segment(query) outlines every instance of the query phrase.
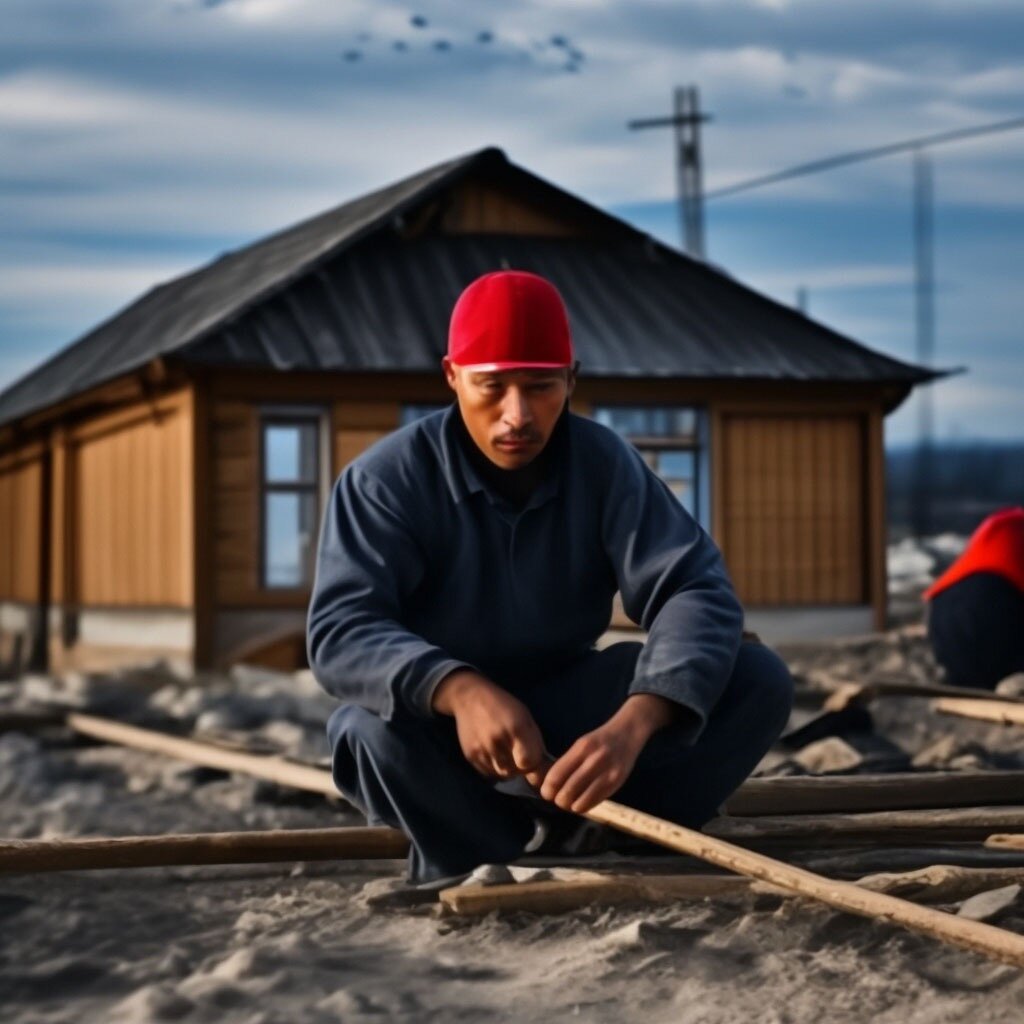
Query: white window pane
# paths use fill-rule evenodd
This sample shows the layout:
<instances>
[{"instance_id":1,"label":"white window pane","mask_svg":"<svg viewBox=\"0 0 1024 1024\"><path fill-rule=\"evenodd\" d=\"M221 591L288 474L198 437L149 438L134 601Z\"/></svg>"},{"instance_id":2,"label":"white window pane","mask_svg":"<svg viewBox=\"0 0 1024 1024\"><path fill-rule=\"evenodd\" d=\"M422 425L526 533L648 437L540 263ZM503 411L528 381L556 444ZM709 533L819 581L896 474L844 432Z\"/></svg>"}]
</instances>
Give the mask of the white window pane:
<instances>
[{"instance_id":1,"label":"white window pane","mask_svg":"<svg viewBox=\"0 0 1024 1024\"><path fill-rule=\"evenodd\" d=\"M286 493L272 493L265 496L265 584L271 586L296 587L311 582L310 570L314 542L315 502L312 494Z\"/></svg>"},{"instance_id":2,"label":"white window pane","mask_svg":"<svg viewBox=\"0 0 1024 1024\"><path fill-rule=\"evenodd\" d=\"M302 424L268 424L264 429L265 473L267 482L313 482L316 477L316 427L314 423Z\"/></svg>"},{"instance_id":3,"label":"white window pane","mask_svg":"<svg viewBox=\"0 0 1024 1024\"><path fill-rule=\"evenodd\" d=\"M658 472L667 479L672 478L678 478L692 480L694 473L694 453L690 451L662 451L660 455Z\"/></svg>"},{"instance_id":4,"label":"white window pane","mask_svg":"<svg viewBox=\"0 0 1024 1024\"><path fill-rule=\"evenodd\" d=\"M594 408L593 418L626 437L668 437L695 438L697 425L696 410L692 408L674 407L607 406Z\"/></svg>"}]
</instances>

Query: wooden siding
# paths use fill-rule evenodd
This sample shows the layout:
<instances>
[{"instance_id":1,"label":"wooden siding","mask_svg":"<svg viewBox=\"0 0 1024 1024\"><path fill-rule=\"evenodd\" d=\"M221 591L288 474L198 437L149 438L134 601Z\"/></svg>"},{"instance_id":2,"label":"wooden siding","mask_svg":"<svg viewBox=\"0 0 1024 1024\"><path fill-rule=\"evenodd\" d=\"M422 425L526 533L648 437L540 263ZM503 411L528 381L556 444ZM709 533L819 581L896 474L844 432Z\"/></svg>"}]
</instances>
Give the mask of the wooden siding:
<instances>
[{"instance_id":1,"label":"wooden siding","mask_svg":"<svg viewBox=\"0 0 1024 1024\"><path fill-rule=\"evenodd\" d=\"M217 602L221 604L245 603L258 589L259 544L259 461L258 412L256 406L249 402L220 400L213 402L210 417L210 435L213 532L214 586Z\"/></svg>"},{"instance_id":2,"label":"wooden siding","mask_svg":"<svg viewBox=\"0 0 1024 1024\"><path fill-rule=\"evenodd\" d=\"M727 414L720 417L719 502L720 543L742 601L753 606L778 606L860 604L870 601L867 584L865 425L863 416Z\"/></svg>"},{"instance_id":3,"label":"wooden siding","mask_svg":"<svg viewBox=\"0 0 1024 1024\"><path fill-rule=\"evenodd\" d=\"M336 402L332 410L333 448L332 457L332 476L337 476L345 466L373 444L397 428L400 421L401 403L394 401L368 402L364 401Z\"/></svg>"},{"instance_id":4,"label":"wooden siding","mask_svg":"<svg viewBox=\"0 0 1024 1024\"><path fill-rule=\"evenodd\" d=\"M43 456L40 447L36 445L0 460L0 599L29 603L39 602L41 596L43 508Z\"/></svg>"},{"instance_id":5,"label":"wooden siding","mask_svg":"<svg viewBox=\"0 0 1024 1024\"><path fill-rule=\"evenodd\" d=\"M136 606L187 607L192 605L192 430L190 393L184 392L176 396L87 421L71 431L70 455L75 467L67 482L73 493L70 504L74 590L72 601L80 606Z\"/></svg>"},{"instance_id":6,"label":"wooden siding","mask_svg":"<svg viewBox=\"0 0 1024 1024\"><path fill-rule=\"evenodd\" d=\"M589 233L583 223L544 209L524 197L490 184L469 180L461 184L452 191L450 204L442 215L442 229L448 234L489 233L523 234L538 237L560 237L581 236Z\"/></svg>"}]
</instances>

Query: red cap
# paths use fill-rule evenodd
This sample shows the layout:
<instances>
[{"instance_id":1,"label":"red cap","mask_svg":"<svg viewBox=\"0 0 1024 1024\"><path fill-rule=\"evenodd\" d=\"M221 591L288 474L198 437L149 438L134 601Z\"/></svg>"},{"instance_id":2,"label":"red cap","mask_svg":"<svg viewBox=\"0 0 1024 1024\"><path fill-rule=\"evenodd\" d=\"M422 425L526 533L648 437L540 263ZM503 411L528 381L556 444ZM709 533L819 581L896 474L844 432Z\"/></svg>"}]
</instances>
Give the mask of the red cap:
<instances>
[{"instance_id":1,"label":"red cap","mask_svg":"<svg viewBox=\"0 0 1024 1024\"><path fill-rule=\"evenodd\" d=\"M537 275L521 271L499 271L486 274L474 281L462 292L453 309L449 330L448 355L454 364L482 370L501 370L525 368L553 368L571 366L574 360L567 313L559 292L549 281Z\"/></svg>"}]
</instances>

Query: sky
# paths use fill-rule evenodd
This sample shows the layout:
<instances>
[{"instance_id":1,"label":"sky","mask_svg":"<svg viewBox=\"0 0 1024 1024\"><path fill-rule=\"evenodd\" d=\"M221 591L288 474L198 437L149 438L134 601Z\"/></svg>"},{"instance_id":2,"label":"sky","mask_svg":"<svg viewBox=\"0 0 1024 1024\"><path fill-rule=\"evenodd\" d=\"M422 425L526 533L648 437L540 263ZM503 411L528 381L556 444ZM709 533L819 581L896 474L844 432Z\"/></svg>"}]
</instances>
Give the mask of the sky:
<instances>
[{"instance_id":1,"label":"sky","mask_svg":"<svg viewBox=\"0 0 1024 1024\"><path fill-rule=\"evenodd\" d=\"M153 286L256 238L435 163L489 145L501 146L513 161L678 246L672 138L668 130L628 131L630 119L668 114L674 86L695 84L712 119L702 131L705 188L710 192L764 173L839 153L1024 115L1024 4L1009 0L547 0L402 3L376 0L0 0L0 389ZM809 315L873 348L913 362L915 355L911 158L906 153L707 202L707 259L727 273L779 301L794 304L803 288ZM935 366L968 370L933 386L938 439L1024 439L1024 292L1018 280L1024 252L1024 140L1024 129L933 149L936 306ZM886 421L889 444L914 438L917 412L911 401Z\"/></svg>"}]
</instances>

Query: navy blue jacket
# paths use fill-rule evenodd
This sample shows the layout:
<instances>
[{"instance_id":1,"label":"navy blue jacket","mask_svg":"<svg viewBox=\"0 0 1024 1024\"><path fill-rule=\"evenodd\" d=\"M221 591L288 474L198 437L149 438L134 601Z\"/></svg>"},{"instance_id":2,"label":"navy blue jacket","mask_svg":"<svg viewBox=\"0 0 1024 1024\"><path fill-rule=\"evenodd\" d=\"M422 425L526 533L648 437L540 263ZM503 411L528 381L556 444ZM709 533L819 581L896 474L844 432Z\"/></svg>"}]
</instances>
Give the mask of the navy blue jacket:
<instances>
[{"instance_id":1,"label":"navy blue jacket","mask_svg":"<svg viewBox=\"0 0 1024 1024\"><path fill-rule=\"evenodd\" d=\"M327 692L389 719L397 713L431 717L433 689L453 669L471 667L502 685L550 673L589 650L608 626L615 592L620 591L626 613L649 633L629 692L659 694L691 710L688 740L696 739L731 674L740 641L743 614L716 545L629 443L601 424L568 412L552 437L552 470L518 510L485 484L458 441L455 403L388 435L349 464L335 482L321 530L314 584L308 614L308 657L315 677Z\"/></svg>"}]
</instances>

